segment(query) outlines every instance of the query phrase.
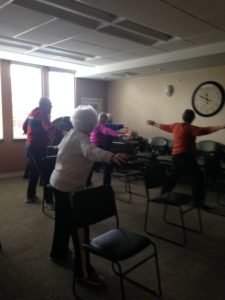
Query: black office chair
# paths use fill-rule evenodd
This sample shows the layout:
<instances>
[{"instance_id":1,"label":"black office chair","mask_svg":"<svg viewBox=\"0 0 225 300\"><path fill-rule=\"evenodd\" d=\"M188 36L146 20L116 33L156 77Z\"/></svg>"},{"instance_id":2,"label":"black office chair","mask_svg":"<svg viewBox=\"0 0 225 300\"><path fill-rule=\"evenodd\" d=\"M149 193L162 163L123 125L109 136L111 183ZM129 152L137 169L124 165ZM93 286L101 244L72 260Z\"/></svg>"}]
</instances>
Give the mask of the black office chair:
<instances>
[{"instance_id":1,"label":"black office chair","mask_svg":"<svg viewBox=\"0 0 225 300\"><path fill-rule=\"evenodd\" d=\"M146 208L144 224L144 229L146 233L150 235L172 243L181 246L185 246L187 241L186 230L198 232L202 232L202 223L200 209L193 206L193 199L191 195L183 193L173 192L161 194L155 197L150 197L150 190L156 188L161 188L165 182L167 178L168 174L168 165L160 163L156 163L147 167L144 174L145 187L146 191ZM148 228L149 228L150 210L151 203L164 204L164 209L163 220L168 224L177 227L181 228L182 232L183 240L182 242L178 242L167 238L157 234L151 232ZM193 210L196 209L198 216L198 230L192 228L186 227L184 219L184 215ZM168 206L172 207L176 207L179 211L180 219L182 224L177 224L173 222L168 221L167 216L167 212Z\"/></svg>"},{"instance_id":2,"label":"black office chair","mask_svg":"<svg viewBox=\"0 0 225 300\"><path fill-rule=\"evenodd\" d=\"M116 228L105 232L92 239L87 243L82 245L82 248L86 249L86 251L103 258L111 262L113 271L120 279L122 300L125 300L124 281L125 280L138 286L156 295L161 295L161 286L157 250L155 244L147 237L119 228L119 222L115 200L114 192L111 186L99 186L99 187L88 189L74 194L73 201L73 220L75 228L80 228L89 226L114 216L116 220ZM157 290L153 290L126 276L128 274L151 258L155 258L155 263L157 279ZM122 271L121 261L125 260L132 257L141 252L148 247L152 248L149 255L125 271ZM76 298L81 299L77 294L76 287L76 272L74 272L73 279L73 291Z\"/></svg>"}]
</instances>

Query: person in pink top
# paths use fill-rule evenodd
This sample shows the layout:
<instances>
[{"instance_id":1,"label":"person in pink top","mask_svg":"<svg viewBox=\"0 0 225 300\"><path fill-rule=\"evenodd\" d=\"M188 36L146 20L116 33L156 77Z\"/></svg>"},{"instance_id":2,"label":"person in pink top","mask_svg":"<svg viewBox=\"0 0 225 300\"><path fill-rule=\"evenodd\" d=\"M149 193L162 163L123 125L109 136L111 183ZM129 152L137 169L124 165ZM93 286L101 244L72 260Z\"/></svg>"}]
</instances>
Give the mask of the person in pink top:
<instances>
[{"instance_id":1,"label":"person in pink top","mask_svg":"<svg viewBox=\"0 0 225 300\"><path fill-rule=\"evenodd\" d=\"M204 203L205 199L205 193L204 180L203 175L199 166L196 159L196 137L212 133L225 128L225 125L221 126L203 127L199 127L191 124L195 118L195 114L193 110L190 109L186 109L183 114L183 122L179 122L167 125L158 123L151 120L147 120L147 124L160 128L162 130L173 134L173 145L172 152L173 170L171 175L168 179L167 183L162 187L162 193L169 192L174 188L177 182L183 174L187 175L191 182L193 198L194 198L194 205L204 209L209 209L209 207Z\"/></svg>"},{"instance_id":2,"label":"person in pink top","mask_svg":"<svg viewBox=\"0 0 225 300\"><path fill-rule=\"evenodd\" d=\"M107 127L108 118L107 114L103 112L101 112L98 116L98 123L97 127L94 128L90 134L90 140L92 144L102 149L109 151L111 150L112 140L113 137L121 137L125 135L125 134L120 132L117 130L111 129L108 125ZM112 166L108 164L104 163L103 164L103 184L105 185L109 185L111 184L111 180ZM88 180L89 182L91 177L92 175L92 171L91 173Z\"/></svg>"}]
</instances>

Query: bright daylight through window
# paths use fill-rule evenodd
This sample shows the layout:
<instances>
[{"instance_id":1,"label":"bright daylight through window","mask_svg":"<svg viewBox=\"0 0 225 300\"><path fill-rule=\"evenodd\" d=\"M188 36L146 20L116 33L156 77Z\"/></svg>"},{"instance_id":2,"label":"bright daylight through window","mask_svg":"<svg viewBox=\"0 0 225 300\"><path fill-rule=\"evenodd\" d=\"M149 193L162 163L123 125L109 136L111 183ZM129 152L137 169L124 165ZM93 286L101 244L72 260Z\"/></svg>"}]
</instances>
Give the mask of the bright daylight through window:
<instances>
[{"instance_id":1,"label":"bright daylight through window","mask_svg":"<svg viewBox=\"0 0 225 300\"><path fill-rule=\"evenodd\" d=\"M41 96L42 87L41 84L41 68L27 66L16 64L12 64L10 72L11 72L11 81L12 99L13 121L13 139L24 139L25 135L23 134L22 125L24 121L32 109L38 106L38 102Z\"/></svg>"},{"instance_id":2,"label":"bright daylight through window","mask_svg":"<svg viewBox=\"0 0 225 300\"><path fill-rule=\"evenodd\" d=\"M51 119L52 121L59 117L70 116L72 115L74 108L74 74L70 73L54 71L50 71L49 74L49 97L52 103L53 107L52 106Z\"/></svg>"},{"instance_id":3,"label":"bright daylight through window","mask_svg":"<svg viewBox=\"0 0 225 300\"><path fill-rule=\"evenodd\" d=\"M2 112L2 99L0 96L0 139L3 139L3 127Z\"/></svg>"}]
</instances>

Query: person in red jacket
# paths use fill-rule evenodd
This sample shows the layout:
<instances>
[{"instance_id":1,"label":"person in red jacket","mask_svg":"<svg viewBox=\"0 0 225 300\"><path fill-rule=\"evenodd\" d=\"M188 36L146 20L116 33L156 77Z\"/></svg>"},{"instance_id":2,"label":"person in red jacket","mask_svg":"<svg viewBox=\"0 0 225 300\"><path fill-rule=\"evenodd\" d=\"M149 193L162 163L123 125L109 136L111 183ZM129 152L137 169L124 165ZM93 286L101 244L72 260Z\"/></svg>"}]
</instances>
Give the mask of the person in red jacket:
<instances>
[{"instance_id":1,"label":"person in red jacket","mask_svg":"<svg viewBox=\"0 0 225 300\"><path fill-rule=\"evenodd\" d=\"M196 145L195 141L197 136L200 136L212 133L225 128L225 125L221 126L205 127L200 127L192 125L192 123L195 119L195 115L194 111L190 109L186 109L183 114L183 122L179 123L175 123L166 125L164 124L160 124L156 122L151 120L147 120L147 124L160 128L162 130L173 134L173 145L172 152L173 170L171 175L168 179L167 183L162 187L162 193L170 192L175 186L177 182L183 174L187 174L191 182L193 198L194 198L194 204L199 207L205 209L209 209L209 207L204 203L205 199L205 193L204 180L203 175L195 157L196 149Z\"/></svg>"},{"instance_id":2,"label":"person in red jacket","mask_svg":"<svg viewBox=\"0 0 225 300\"><path fill-rule=\"evenodd\" d=\"M50 100L46 97L42 97L39 101L39 106L32 110L26 119L23 124L23 130L26 135L27 133L26 145L25 147L27 156L29 160L29 174L27 192L27 198L26 203L33 203L37 198L36 193L36 189L40 175L41 169L42 158L46 156L46 148L50 140L55 134L62 133L62 131L51 124L50 120L50 116L52 105ZM44 189L44 195L44 199L48 202L47 196L45 193L47 194L47 190Z\"/></svg>"}]
</instances>

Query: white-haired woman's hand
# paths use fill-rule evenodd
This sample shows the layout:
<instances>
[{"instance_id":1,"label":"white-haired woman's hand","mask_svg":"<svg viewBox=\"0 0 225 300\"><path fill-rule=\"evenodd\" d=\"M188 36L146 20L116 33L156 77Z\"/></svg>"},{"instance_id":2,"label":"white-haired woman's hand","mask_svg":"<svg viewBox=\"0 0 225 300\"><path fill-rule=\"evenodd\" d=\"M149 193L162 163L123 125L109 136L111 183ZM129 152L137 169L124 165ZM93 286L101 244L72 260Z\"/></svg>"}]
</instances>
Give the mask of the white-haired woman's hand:
<instances>
[{"instance_id":1,"label":"white-haired woman's hand","mask_svg":"<svg viewBox=\"0 0 225 300\"><path fill-rule=\"evenodd\" d=\"M113 154L111 158L111 162L120 165L126 162L129 158L129 156L127 154L123 153L116 153L118 154Z\"/></svg>"}]
</instances>

